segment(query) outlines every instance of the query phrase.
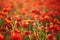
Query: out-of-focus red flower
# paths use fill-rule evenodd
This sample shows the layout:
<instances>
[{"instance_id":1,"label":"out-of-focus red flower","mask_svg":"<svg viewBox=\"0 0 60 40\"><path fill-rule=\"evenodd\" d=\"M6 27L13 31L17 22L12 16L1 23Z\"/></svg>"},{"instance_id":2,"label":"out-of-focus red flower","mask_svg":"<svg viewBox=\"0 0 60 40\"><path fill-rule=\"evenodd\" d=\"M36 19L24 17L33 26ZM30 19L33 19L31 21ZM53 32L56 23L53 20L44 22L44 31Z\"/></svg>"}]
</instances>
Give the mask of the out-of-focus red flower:
<instances>
[{"instance_id":1,"label":"out-of-focus red flower","mask_svg":"<svg viewBox=\"0 0 60 40\"><path fill-rule=\"evenodd\" d=\"M50 29L46 27L45 30L46 33L50 32Z\"/></svg>"},{"instance_id":2,"label":"out-of-focus red flower","mask_svg":"<svg viewBox=\"0 0 60 40\"><path fill-rule=\"evenodd\" d=\"M40 29L44 29L46 27L44 26L40 26Z\"/></svg>"},{"instance_id":3,"label":"out-of-focus red flower","mask_svg":"<svg viewBox=\"0 0 60 40\"><path fill-rule=\"evenodd\" d=\"M50 17L46 15L44 17L45 20L49 21Z\"/></svg>"},{"instance_id":4,"label":"out-of-focus red flower","mask_svg":"<svg viewBox=\"0 0 60 40\"><path fill-rule=\"evenodd\" d=\"M29 23L28 24L27 20L22 20L22 26L23 28L27 28L27 27Z\"/></svg>"},{"instance_id":5,"label":"out-of-focus red flower","mask_svg":"<svg viewBox=\"0 0 60 40\"><path fill-rule=\"evenodd\" d=\"M40 11L37 9L31 11L32 13L40 15Z\"/></svg>"},{"instance_id":6,"label":"out-of-focus red flower","mask_svg":"<svg viewBox=\"0 0 60 40\"><path fill-rule=\"evenodd\" d=\"M11 23L11 21L12 17L7 17L6 19L5 17L5 22L10 23Z\"/></svg>"},{"instance_id":7,"label":"out-of-focus red flower","mask_svg":"<svg viewBox=\"0 0 60 40\"><path fill-rule=\"evenodd\" d=\"M30 31L24 31L24 35L29 35L30 33Z\"/></svg>"},{"instance_id":8,"label":"out-of-focus red flower","mask_svg":"<svg viewBox=\"0 0 60 40\"><path fill-rule=\"evenodd\" d=\"M27 19L28 23L33 23L35 21L33 20L28 20Z\"/></svg>"},{"instance_id":9,"label":"out-of-focus red flower","mask_svg":"<svg viewBox=\"0 0 60 40\"><path fill-rule=\"evenodd\" d=\"M42 12L39 18L40 21L42 21L46 20L50 22L51 20L52 22L52 18L51 15L47 12L43 13Z\"/></svg>"},{"instance_id":10,"label":"out-of-focus red flower","mask_svg":"<svg viewBox=\"0 0 60 40\"><path fill-rule=\"evenodd\" d=\"M23 23L22 26L23 28L27 28L27 24L25 23Z\"/></svg>"},{"instance_id":11,"label":"out-of-focus red flower","mask_svg":"<svg viewBox=\"0 0 60 40\"><path fill-rule=\"evenodd\" d=\"M2 28L1 26L0 31L5 32L6 32L5 28L3 26Z\"/></svg>"},{"instance_id":12,"label":"out-of-focus red flower","mask_svg":"<svg viewBox=\"0 0 60 40\"><path fill-rule=\"evenodd\" d=\"M53 15L53 16L57 16L60 15L60 13L59 13L56 11Z\"/></svg>"},{"instance_id":13,"label":"out-of-focus red flower","mask_svg":"<svg viewBox=\"0 0 60 40\"><path fill-rule=\"evenodd\" d=\"M0 33L0 40L4 40L4 36Z\"/></svg>"},{"instance_id":14,"label":"out-of-focus red flower","mask_svg":"<svg viewBox=\"0 0 60 40\"><path fill-rule=\"evenodd\" d=\"M9 35L12 33L8 31L5 33Z\"/></svg>"},{"instance_id":15,"label":"out-of-focus red flower","mask_svg":"<svg viewBox=\"0 0 60 40\"><path fill-rule=\"evenodd\" d=\"M20 33L20 32L17 27L16 29L15 27L14 32L16 33Z\"/></svg>"},{"instance_id":16,"label":"out-of-focus red flower","mask_svg":"<svg viewBox=\"0 0 60 40\"><path fill-rule=\"evenodd\" d=\"M59 24L60 23L58 19L56 17L53 22L56 24Z\"/></svg>"},{"instance_id":17,"label":"out-of-focus red flower","mask_svg":"<svg viewBox=\"0 0 60 40\"><path fill-rule=\"evenodd\" d=\"M54 36L52 34L48 34L46 37L47 40L53 40Z\"/></svg>"},{"instance_id":18,"label":"out-of-focus red flower","mask_svg":"<svg viewBox=\"0 0 60 40\"><path fill-rule=\"evenodd\" d=\"M9 11L5 8L2 8L4 9L0 11L0 17L3 19L7 16L8 12Z\"/></svg>"},{"instance_id":19,"label":"out-of-focus red flower","mask_svg":"<svg viewBox=\"0 0 60 40\"><path fill-rule=\"evenodd\" d=\"M7 19L6 17L4 23L5 27L7 27L9 29L11 29L12 26L11 21L11 17L7 17Z\"/></svg>"},{"instance_id":20,"label":"out-of-focus red flower","mask_svg":"<svg viewBox=\"0 0 60 40\"><path fill-rule=\"evenodd\" d=\"M52 28L52 34L56 35L57 33L57 31L55 27L53 30Z\"/></svg>"},{"instance_id":21,"label":"out-of-focus red flower","mask_svg":"<svg viewBox=\"0 0 60 40\"><path fill-rule=\"evenodd\" d=\"M22 16L18 15L16 15L15 18L17 21L21 21L22 20Z\"/></svg>"},{"instance_id":22,"label":"out-of-focus red flower","mask_svg":"<svg viewBox=\"0 0 60 40\"><path fill-rule=\"evenodd\" d=\"M40 16L39 19L42 23L43 19L44 21L44 17Z\"/></svg>"},{"instance_id":23,"label":"out-of-focus red flower","mask_svg":"<svg viewBox=\"0 0 60 40\"><path fill-rule=\"evenodd\" d=\"M50 23L49 27L50 29L54 29L54 24L52 23Z\"/></svg>"},{"instance_id":24,"label":"out-of-focus red flower","mask_svg":"<svg viewBox=\"0 0 60 40\"><path fill-rule=\"evenodd\" d=\"M13 40L23 40L22 37L23 36L19 33L17 33L13 32L12 34L11 32L10 39Z\"/></svg>"},{"instance_id":25,"label":"out-of-focus red flower","mask_svg":"<svg viewBox=\"0 0 60 40\"><path fill-rule=\"evenodd\" d=\"M19 21L15 21L16 26L19 27L20 23Z\"/></svg>"},{"instance_id":26,"label":"out-of-focus red flower","mask_svg":"<svg viewBox=\"0 0 60 40\"><path fill-rule=\"evenodd\" d=\"M39 19L38 15L34 14L35 13L30 13L29 16L31 19L38 20Z\"/></svg>"},{"instance_id":27,"label":"out-of-focus red flower","mask_svg":"<svg viewBox=\"0 0 60 40\"><path fill-rule=\"evenodd\" d=\"M8 8L3 8L2 13L3 11L6 15L9 11L9 9Z\"/></svg>"},{"instance_id":28,"label":"out-of-focus red flower","mask_svg":"<svg viewBox=\"0 0 60 40\"><path fill-rule=\"evenodd\" d=\"M60 26L56 26L57 31L60 31Z\"/></svg>"}]
</instances>

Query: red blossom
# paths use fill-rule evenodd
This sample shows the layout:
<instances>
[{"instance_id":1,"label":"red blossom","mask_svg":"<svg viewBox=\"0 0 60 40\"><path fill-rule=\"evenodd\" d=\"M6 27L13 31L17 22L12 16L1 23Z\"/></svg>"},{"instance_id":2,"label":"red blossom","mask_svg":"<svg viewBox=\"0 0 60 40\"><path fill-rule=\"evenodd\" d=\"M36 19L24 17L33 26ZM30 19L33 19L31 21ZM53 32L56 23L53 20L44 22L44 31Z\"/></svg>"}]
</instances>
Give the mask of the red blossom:
<instances>
[{"instance_id":1,"label":"red blossom","mask_svg":"<svg viewBox=\"0 0 60 40\"><path fill-rule=\"evenodd\" d=\"M30 31L24 31L24 35L29 35L30 33Z\"/></svg>"},{"instance_id":2,"label":"red blossom","mask_svg":"<svg viewBox=\"0 0 60 40\"><path fill-rule=\"evenodd\" d=\"M4 40L4 36L0 33L0 40Z\"/></svg>"},{"instance_id":3,"label":"red blossom","mask_svg":"<svg viewBox=\"0 0 60 40\"><path fill-rule=\"evenodd\" d=\"M20 22L19 21L15 21L15 24L18 28L20 26Z\"/></svg>"},{"instance_id":4,"label":"red blossom","mask_svg":"<svg viewBox=\"0 0 60 40\"><path fill-rule=\"evenodd\" d=\"M47 40L53 40L54 36L52 34L48 34L46 37Z\"/></svg>"},{"instance_id":5,"label":"red blossom","mask_svg":"<svg viewBox=\"0 0 60 40\"><path fill-rule=\"evenodd\" d=\"M60 26L56 26L57 31L60 31Z\"/></svg>"},{"instance_id":6,"label":"red blossom","mask_svg":"<svg viewBox=\"0 0 60 40\"><path fill-rule=\"evenodd\" d=\"M21 23L23 28L27 28L29 23L28 24L27 20L22 20L22 22Z\"/></svg>"},{"instance_id":7,"label":"red blossom","mask_svg":"<svg viewBox=\"0 0 60 40\"><path fill-rule=\"evenodd\" d=\"M15 32L11 33L10 38L12 40L23 40L22 37L23 36L19 33L13 33Z\"/></svg>"},{"instance_id":8,"label":"red blossom","mask_svg":"<svg viewBox=\"0 0 60 40\"><path fill-rule=\"evenodd\" d=\"M16 33L20 33L20 32L17 27L16 29L15 27L14 32Z\"/></svg>"},{"instance_id":9,"label":"red blossom","mask_svg":"<svg viewBox=\"0 0 60 40\"><path fill-rule=\"evenodd\" d=\"M6 32L6 30L3 26L2 28L1 26L0 31L5 32Z\"/></svg>"},{"instance_id":10,"label":"red blossom","mask_svg":"<svg viewBox=\"0 0 60 40\"><path fill-rule=\"evenodd\" d=\"M46 27L45 26L45 31L46 33L50 32L50 29Z\"/></svg>"},{"instance_id":11,"label":"red blossom","mask_svg":"<svg viewBox=\"0 0 60 40\"><path fill-rule=\"evenodd\" d=\"M27 28L27 24L25 23L23 23L22 26L23 28Z\"/></svg>"},{"instance_id":12,"label":"red blossom","mask_svg":"<svg viewBox=\"0 0 60 40\"><path fill-rule=\"evenodd\" d=\"M37 9L31 11L32 13L40 15L40 11Z\"/></svg>"},{"instance_id":13,"label":"red blossom","mask_svg":"<svg viewBox=\"0 0 60 40\"><path fill-rule=\"evenodd\" d=\"M49 26L50 29L54 29L54 24L52 22Z\"/></svg>"}]
</instances>

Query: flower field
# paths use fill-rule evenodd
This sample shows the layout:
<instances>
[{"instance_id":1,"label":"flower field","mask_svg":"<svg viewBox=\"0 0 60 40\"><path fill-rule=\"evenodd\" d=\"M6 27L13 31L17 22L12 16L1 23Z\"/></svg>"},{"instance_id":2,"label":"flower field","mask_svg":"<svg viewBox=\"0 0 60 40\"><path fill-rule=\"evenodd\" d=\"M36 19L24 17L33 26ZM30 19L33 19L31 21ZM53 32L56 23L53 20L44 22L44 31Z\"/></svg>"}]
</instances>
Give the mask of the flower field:
<instances>
[{"instance_id":1,"label":"flower field","mask_svg":"<svg viewBox=\"0 0 60 40\"><path fill-rule=\"evenodd\" d=\"M0 40L60 40L60 0L0 0Z\"/></svg>"}]
</instances>

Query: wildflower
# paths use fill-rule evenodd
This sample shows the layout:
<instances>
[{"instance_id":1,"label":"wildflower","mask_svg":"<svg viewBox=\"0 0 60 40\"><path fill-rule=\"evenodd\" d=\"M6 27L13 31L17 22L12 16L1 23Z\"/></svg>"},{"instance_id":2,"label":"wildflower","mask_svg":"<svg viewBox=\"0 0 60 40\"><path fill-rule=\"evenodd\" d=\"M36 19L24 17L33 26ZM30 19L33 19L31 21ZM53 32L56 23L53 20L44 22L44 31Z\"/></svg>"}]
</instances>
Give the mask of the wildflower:
<instances>
[{"instance_id":1,"label":"wildflower","mask_svg":"<svg viewBox=\"0 0 60 40\"><path fill-rule=\"evenodd\" d=\"M5 32L6 32L5 28L3 26L2 28L1 26L0 31Z\"/></svg>"},{"instance_id":2,"label":"wildflower","mask_svg":"<svg viewBox=\"0 0 60 40\"><path fill-rule=\"evenodd\" d=\"M24 31L24 35L29 35L30 33L30 31Z\"/></svg>"},{"instance_id":3,"label":"wildflower","mask_svg":"<svg viewBox=\"0 0 60 40\"><path fill-rule=\"evenodd\" d=\"M35 10L30 11L32 12L32 13L40 15L40 11L35 9Z\"/></svg>"},{"instance_id":4,"label":"wildflower","mask_svg":"<svg viewBox=\"0 0 60 40\"><path fill-rule=\"evenodd\" d=\"M50 23L49 27L50 29L54 29L54 24L52 23Z\"/></svg>"},{"instance_id":5,"label":"wildflower","mask_svg":"<svg viewBox=\"0 0 60 40\"><path fill-rule=\"evenodd\" d=\"M50 32L50 29L46 27L45 30L46 33Z\"/></svg>"},{"instance_id":6,"label":"wildflower","mask_svg":"<svg viewBox=\"0 0 60 40\"><path fill-rule=\"evenodd\" d=\"M13 32L12 34L11 32L10 39L13 40L22 40L22 35L19 33L17 33Z\"/></svg>"},{"instance_id":7,"label":"wildflower","mask_svg":"<svg viewBox=\"0 0 60 40\"><path fill-rule=\"evenodd\" d=\"M60 26L56 26L57 31L60 31Z\"/></svg>"},{"instance_id":8,"label":"wildflower","mask_svg":"<svg viewBox=\"0 0 60 40\"><path fill-rule=\"evenodd\" d=\"M27 28L27 27L29 23L28 24L27 20L22 20L22 26L23 28Z\"/></svg>"},{"instance_id":9,"label":"wildflower","mask_svg":"<svg viewBox=\"0 0 60 40\"><path fill-rule=\"evenodd\" d=\"M11 17L7 17L7 19L6 17L4 23L5 27L7 27L9 29L11 29L12 26L11 21Z\"/></svg>"},{"instance_id":10,"label":"wildflower","mask_svg":"<svg viewBox=\"0 0 60 40\"><path fill-rule=\"evenodd\" d=\"M4 40L4 36L0 33L0 40Z\"/></svg>"},{"instance_id":11,"label":"wildflower","mask_svg":"<svg viewBox=\"0 0 60 40\"><path fill-rule=\"evenodd\" d=\"M54 38L52 34L48 34L46 37L47 40L53 40L53 38Z\"/></svg>"},{"instance_id":12,"label":"wildflower","mask_svg":"<svg viewBox=\"0 0 60 40\"><path fill-rule=\"evenodd\" d=\"M16 26L18 27L20 24L20 22L19 21L15 21Z\"/></svg>"}]
</instances>

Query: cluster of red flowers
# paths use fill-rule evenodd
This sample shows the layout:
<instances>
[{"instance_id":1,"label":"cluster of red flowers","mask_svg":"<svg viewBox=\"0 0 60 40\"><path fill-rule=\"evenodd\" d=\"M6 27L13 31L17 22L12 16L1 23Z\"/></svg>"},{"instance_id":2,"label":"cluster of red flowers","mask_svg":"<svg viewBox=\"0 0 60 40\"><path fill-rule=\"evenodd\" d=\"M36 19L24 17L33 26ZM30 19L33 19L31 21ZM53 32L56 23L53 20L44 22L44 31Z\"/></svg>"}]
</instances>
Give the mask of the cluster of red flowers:
<instances>
[{"instance_id":1,"label":"cluster of red flowers","mask_svg":"<svg viewBox=\"0 0 60 40\"><path fill-rule=\"evenodd\" d=\"M0 40L60 40L59 36L60 38L60 36L59 32L60 34L60 0L0 0Z\"/></svg>"}]
</instances>

